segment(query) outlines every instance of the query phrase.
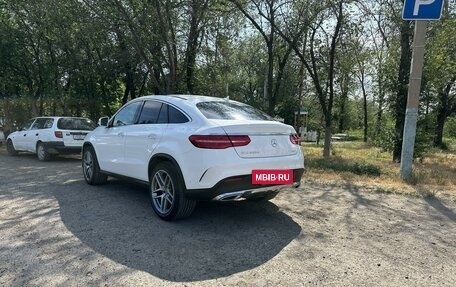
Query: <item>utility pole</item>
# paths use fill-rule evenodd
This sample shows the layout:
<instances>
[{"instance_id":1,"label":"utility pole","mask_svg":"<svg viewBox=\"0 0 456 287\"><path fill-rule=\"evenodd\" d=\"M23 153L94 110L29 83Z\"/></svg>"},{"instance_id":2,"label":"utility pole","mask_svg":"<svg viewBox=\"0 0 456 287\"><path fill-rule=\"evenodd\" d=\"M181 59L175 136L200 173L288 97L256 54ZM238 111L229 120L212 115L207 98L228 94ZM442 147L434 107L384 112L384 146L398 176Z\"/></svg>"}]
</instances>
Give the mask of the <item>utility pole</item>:
<instances>
[{"instance_id":1,"label":"utility pole","mask_svg":"<svg viewBox=\"0 0 456 287\"><path fill-rule=\"evenodd\" d=\"M415 26L413 44L412 59L410 71L408 94L402 146L400 173L402 179L406 180L410 178L412 174L412 169L414 149L415 144L419 103L424 56L425 41L426 39L427 20L439 20L441 16L444 4L444 0L405 0L404 3L402 17L405 20L415 20Z\"/></svg>"},{"instance_id":2,"label":"utility pole","mask_svg":"<svg viewBox=\"0 0 456 287\"><path fill-rule=\"evenodd\" d=\"M416 134L417 121L418 115L419 99L421 87L422 74L424 59L425 40L426 38L427 21L419 20L415 20L415 28L412 49L412 59L409 82L407 104L404 128L400 170L402 179L406 180L410 178L412 174L412 169L413 157Z\"/></svg>"}]
</instances>

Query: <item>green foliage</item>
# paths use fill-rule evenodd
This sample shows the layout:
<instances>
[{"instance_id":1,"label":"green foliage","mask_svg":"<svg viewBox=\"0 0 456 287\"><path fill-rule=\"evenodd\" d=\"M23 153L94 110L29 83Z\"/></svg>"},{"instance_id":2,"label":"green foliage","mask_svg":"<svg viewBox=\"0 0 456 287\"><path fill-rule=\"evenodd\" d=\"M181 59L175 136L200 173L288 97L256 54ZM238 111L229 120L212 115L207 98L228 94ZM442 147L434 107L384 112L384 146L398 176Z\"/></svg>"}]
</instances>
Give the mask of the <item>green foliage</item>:
<instances>
[{"instance_id":1,"label":"green foliage","mask_svg":"<svg viewBox=\"0 0 456 287\"><path fill-rule=\"evenodd\" d=\"M423 128L420 121L419 120L415 141L414 154L414 158L423 158L429 152L432 147L432 143L433 135L427 131L423 129Z\"/></svg>"},{"instance_id":2,"label":"green foliage","mask_svg":"<svg viewBox=\"0 0 456 287\"><path fill-rule=\"evenodd\" d=\"M385 126L380 130L378 131L372 141L373 144L378 147L384 150L389 152L393 151L394 147L395 137L396 139L396 134L393 127L389 126Z\"/></svg>"},{"instance_id":3,"label":"green foliage","mask_svg":"<svg viewBox=\"0 0 456 287\"><path fill-rule=\"evenodd\" d=\"M375 1L356 10L352 1L314 1L310 0L258 2L234 0L193 1L175 0L151 1L130 1L17 0L0 2L0 117L9 127L35 115L82 115L96 120L99 116L110 115L127 100L141 95L161 93L188 93L202 94L239 100L265 110L267 101L273 108L270 112L279 115L289 124L294 124L294 112L300 106L309 112L307 123L308 130L324 131L326 118L323 112L331 107L332 132L363 128L363 104L359 77L364 74L367 90L369 135L373 142L385 150L392 150L395 137L390 121L394 112L392 104L397 94L397 83L400 54L400 26L403 21L397 18L401 5L401 1L390 1L388 6ZM442 21L430 24L426 53L425 78L427 113L417 135L416 154L420 157L431 142L436 120L437 95L443 86L449 84L456 73L455 42L455 17L444 17ZM456 121L453 117L445 126L445 136L456 136ZM273 20L260 12L268 5L275 7L274 26L269 22ZM341 31L335 35L338 3L342 3ZM269 61L273 61L272 97L264 92L270 88L268 68ZM368 15L376 15L380 22L368 27L363 24ZM382 125L376 126L377 114L380 110L383 114ZM240 9L244 9L260 26L256 27ZM329 72L331 55L334 56L334 74ZM454 106L454 86L447 106ZM336 36L335 50L331 51L331 35ZM267 40L271 36L272 56L268 53ZM296 49L289 49L294 42Z\"/></svg>"},{"instance_id":4,"label":"green foliage","mask_svg":"<svg viewBox=\"0 0 456 287\"><path fill-rule=\"evenodd\" d=\"M446 124L444 128L444 133L449 137L451 137L456 138L456 116L454 116L448 119Z\"/></svg>"},{"instance_id":5,"label":"green foliage","mask_svg":"<svg viewBox=\"0 0 456 287\"><path fill-rule=\"evenodd\" d=\"M432 139L433 135L425 129L425 118L418 121L417 126L417 130L415 139L414 154L414 158L423 158L432 146ZM393 126L383 126L380 131L377 132L376 136L372 139L372 143L376 146L380 148L385 151L392 152L394 147L394 142L397 136Z\"/></svg>"}]
</instances>

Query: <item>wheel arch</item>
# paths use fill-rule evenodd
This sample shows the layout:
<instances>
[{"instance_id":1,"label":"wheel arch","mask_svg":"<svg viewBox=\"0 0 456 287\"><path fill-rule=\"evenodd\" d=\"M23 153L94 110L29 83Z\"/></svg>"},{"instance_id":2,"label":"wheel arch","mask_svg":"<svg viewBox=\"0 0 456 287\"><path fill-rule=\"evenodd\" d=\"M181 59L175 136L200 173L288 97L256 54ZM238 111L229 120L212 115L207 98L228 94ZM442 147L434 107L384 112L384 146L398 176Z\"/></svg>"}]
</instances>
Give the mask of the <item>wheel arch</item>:
<instances>
[{"instance_id":1,"label":"wheel arch","mask_svg":"<svg viewBox=\"0 0 456 287\"><path fill-rule=\"evenodd\" d=\"M35 151L37 151L38 147L39 144L44 142L41 140L37 140L35 146Z\"/></svg>"},{"instance_id":2,"label":"wheel arch","mask_svg":"<svg viewBox=\"0 0 456 287\"><path fill-rule=\"evenodd\" d=\"M184 188L186 188L185 180L182 173L181 169L178 163L171 155L167 154L159 153L160 154L155 154L150 160L148 166L148 170L149 180L150 182L150 175L154 167L158 164L162 162L169 162L175 166L177 170L177 171L181 177L184 185Z\"/></svg>"},{"instance_id":3,"label":"wheel arch","mask_svg":"<svg viewBox=\"0 0 456 287\"><path fill-rule=\"evenodd\" d=\"M83 153L84 149L89 148L87 147L92 147L94 149L93 145L89 142L85 142L82 147L81 150L81 154Z\"/></svg>"},{"instance_id":4,"label":"wheel arch","mask_svg":"<svg viewBox=\"0 0 456 287\"><path fill-rule=\"evenodd\" d=\"M81 148L81 157L83 157L84 153L84 151L88 148L92 148L94 152L96 157L97 157L97 155L94 145L90 142L87 142L83 143L83 144Z\"/></svg>"}]
</instances>

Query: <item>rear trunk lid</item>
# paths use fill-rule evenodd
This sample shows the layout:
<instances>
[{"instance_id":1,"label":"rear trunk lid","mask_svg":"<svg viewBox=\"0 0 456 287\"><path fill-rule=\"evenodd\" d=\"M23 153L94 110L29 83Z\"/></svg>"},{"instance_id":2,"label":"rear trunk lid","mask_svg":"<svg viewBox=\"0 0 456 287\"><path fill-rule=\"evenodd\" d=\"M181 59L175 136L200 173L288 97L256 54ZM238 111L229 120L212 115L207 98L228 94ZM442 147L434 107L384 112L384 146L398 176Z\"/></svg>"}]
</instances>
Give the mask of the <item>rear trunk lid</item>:
<instances>
[{"instance_id":1,"label":"rear trunk lid","mask_svg":"<svg viewBox=\"0 0 456 287\"><path fill-rule=\"evenodd\" d=\"M234 120L211 120L214 122L222 128L223 128L227 135L248 135L251 141L248 145L244 146L233 147L241 158L255 158L276 157L292 155L296 154L301 146L292 143L290 139L291 135L295 134L295 131L293 127L278 122L270 121L256 121Z\"/></svg>"},{"instance_id":2,"label":"rear trunk lid","mask_svg":"<svg viewBox=\"0 0 456 287\"><path fill-rule=\"evenodd\" d=\"M78 130L64 130L63 132L62 130L64 145L67 146L82 146L83 143L86 135L88 134L88 131Z\"/></svg>"},{"instance_id":3,"label":"rear trunk lid","mask_svg":"<svg viewBox=\"0 0 456 287\"><path fill-rule=\"evenodd\" d=\"M58 120L57 126L58 130L62 132L62 136L63 140L65 146L71 147L82 146L86 135L97 126L91 121L87 119L83 118L62 118Z\"/></svg>"}]
</instances>

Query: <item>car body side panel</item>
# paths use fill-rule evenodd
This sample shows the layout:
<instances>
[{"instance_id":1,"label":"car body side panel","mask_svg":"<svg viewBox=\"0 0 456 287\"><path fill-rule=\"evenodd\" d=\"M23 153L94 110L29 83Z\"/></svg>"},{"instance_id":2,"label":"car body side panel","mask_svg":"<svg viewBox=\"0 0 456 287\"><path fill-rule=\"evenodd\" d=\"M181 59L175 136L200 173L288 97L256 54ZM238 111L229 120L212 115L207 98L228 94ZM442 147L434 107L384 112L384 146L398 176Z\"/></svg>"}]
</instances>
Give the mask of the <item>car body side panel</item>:
<instances>
[{"instance_id":1,"label":"car body side panel","mask_svg":"<svg viewBox=\"0 0 456 287\"><path fill-rule=\"evenodd\" d=\"M150 158L161 139L163 134L167 128L168 124L144 124L142 125L132 125L126 133L124 159L123 158L124 174L129 177L135 177L141 180L148 181L148 172L147 168L148 164L148 159Z\"/></svg>"},{"instance_id":2,"label":"car body side panel","mask_svg":"<svg viewBox=\"0 0 456 287\"><path fill-rule=\"evenodd\" d=\"M95 149L100 167L103 170L109 172L122 174L123 170L121 166L124 156L124 149L125 135L128 129L126 128L129 126L113 127L107 127L101 126L96 129L91 133L87 136L92 143Z\"/></svg>"}]
</instances>

